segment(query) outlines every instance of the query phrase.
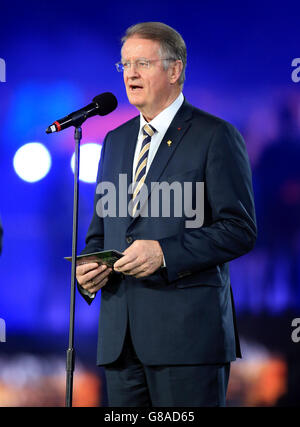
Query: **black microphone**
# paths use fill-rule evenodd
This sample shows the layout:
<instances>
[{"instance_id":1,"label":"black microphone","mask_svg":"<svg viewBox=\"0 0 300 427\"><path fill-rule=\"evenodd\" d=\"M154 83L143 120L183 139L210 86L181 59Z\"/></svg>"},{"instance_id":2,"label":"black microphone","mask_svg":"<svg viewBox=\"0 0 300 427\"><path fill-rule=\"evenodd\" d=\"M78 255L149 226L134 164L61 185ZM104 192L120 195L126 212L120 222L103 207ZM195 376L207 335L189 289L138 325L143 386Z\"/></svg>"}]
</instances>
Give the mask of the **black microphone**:
<instances>
[{"instance_id":1,"label":"black microphone","mask_svg":"<svg viewBox=\"0 0 300 427\"><path fill-rule=\"evenodd\" d=\"M47 134L55 132L58 132L71 126L80 126L88 118L97 115L103 116L108 114L115 110L118 103L116 98L113 94L109 92L105 92L93 98L93 102L89 104L85 107L72 113L61 119L57 120L45 130Z\"/></svg>"}]
</instances>

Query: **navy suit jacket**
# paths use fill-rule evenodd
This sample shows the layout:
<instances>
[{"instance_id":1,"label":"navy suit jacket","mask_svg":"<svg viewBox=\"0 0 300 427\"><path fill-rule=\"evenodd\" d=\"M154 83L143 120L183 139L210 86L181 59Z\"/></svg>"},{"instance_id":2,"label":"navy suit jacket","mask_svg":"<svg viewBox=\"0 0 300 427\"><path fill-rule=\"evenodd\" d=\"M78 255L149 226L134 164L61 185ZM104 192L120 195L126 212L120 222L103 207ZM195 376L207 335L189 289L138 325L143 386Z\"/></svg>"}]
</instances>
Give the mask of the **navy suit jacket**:
<instances>
[{"instance_id":1,"label":"navy suit jacket","mask_svg":"<svg viewBox=\"0 0 300 427\"><path fill-rule=\"evenodd\" d=\"M97 182L112 182L117 189L116 216L99 217L97 211L104 198L95 192L94 213L87 235L83 254L105 249L125 250L134 240L158 240L164 253L166 267L143 279L138 279L113 272L108 283L101 290L101 303L99 325L97 363L103 365L114 361L120 356L128 324L137 355L145 365L203 364L229 362L240 356L238 336L236 328L228 262L246 253L253 248L256 238L256 225L250 166L243 138L232 125L192 106L185 100L172 122L159 148L148 172L145 183L150 192L148 201L152 201L151 182L183 183L188 182L204 182L204 221L201 227L187 228L185 215L177 217L129 216L118 216L119 200L119 174L126 175L131 183L133 159L139 128L139 115L107 134L103 146ZM120 200L130 201L131 196L121 187ZM194 185L192 197L195 203L196 190ZM83 294L88 303L93 301Z\"/></svg>"}]
</instances>

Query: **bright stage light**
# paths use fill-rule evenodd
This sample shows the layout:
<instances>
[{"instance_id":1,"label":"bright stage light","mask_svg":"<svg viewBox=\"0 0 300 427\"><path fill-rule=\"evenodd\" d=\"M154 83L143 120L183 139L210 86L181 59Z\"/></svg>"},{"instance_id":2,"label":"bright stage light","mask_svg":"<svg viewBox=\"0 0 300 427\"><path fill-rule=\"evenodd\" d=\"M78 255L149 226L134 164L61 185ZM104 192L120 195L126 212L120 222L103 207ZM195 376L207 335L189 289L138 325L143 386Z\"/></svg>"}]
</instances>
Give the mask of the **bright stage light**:
<instances>
[{"instance_id":1,"label":"bright stage light","mask_svg":"<svg viewBox=\"0 0 300 427\"><path fill-rule=\"evenodd\" d=\"M79 180L85 182L90 183L94 183L96 182L98 166L100 158L102 146L98 144L94 143L87 143L80 146L80 163ZM71 167L74 174L75 154L74 153L71 160Z\"/></svg>"},{"instance_id":2,"label":"bright stage light","mask_svg":"<svg viewBox=\"0 0 300 427\"><path fill-rule=\"evenodd\" d=\"M15 171L19 177L25 181L33 183L38 181L44 178L48 173L51 167L51 156L49 152L43 144L35 142L33 142L24 145L18 149L14 156L13 163Z\"/></svg>"}]
</instances>

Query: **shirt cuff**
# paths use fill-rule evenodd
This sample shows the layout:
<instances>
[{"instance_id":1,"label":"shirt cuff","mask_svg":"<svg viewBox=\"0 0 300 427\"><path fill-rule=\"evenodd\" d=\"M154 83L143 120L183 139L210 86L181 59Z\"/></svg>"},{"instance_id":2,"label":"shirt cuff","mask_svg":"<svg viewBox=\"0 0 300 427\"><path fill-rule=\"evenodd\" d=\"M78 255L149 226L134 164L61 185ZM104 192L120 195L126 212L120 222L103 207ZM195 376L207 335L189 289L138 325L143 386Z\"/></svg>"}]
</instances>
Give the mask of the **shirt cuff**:
<instances>
[{"instance_id":1,"label":"shirt cuff","mask_svg":"<svg viewBox=\"0 0 300 427\"><path fill-rule=\"evenodd\" d=\"M85 295L92 299L94 299L96 295L96 293L92 293L82 287L81 288L81 292Z\"/></svg>"}]
</instances>

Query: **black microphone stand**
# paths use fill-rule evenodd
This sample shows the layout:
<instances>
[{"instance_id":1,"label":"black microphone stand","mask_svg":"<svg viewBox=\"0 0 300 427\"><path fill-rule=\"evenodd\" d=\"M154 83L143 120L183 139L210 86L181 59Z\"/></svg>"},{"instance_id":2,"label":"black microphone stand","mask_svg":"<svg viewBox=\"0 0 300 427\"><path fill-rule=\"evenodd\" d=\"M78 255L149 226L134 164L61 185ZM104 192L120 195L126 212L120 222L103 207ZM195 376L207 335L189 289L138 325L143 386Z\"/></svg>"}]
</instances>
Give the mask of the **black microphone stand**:
<instances>
[{"instance_id":1,"label":"black microphone stand","mask_svg":"<svg viewBox=\"0 0 300 427\"><path fill-rule=\"evenodd\" d=\"M113 94L107 92L98 96L93 99L93 103L82 109L62 119L63 123L55 122L46 129L47 134L61 130L72 125L75 127L74 139L75 141L75 156L74 179L73 217L72 248L72 259L71 282L69 334L69 343L66 356L66 407L72 407L73 382L73 376L75 365L74 334L75 304L76 278L77 239L78 231L78 204L79 182L79 170L80 144L82 137L82 131L81 126L87 118L96 114L96 109L99 115L105 115L113 111L117 106L117 100Z\"/></svg>"},{"instance_id":2,"label":"black microphone stand","mask_svg":"<svg viewBox=\"0 0 300 427\"><path fill-rule=\"evenodd\" d=\"M75 127L74 139L75 141L75 156L74 179L73 215L72 247L72 258L71 281L70 310L69 333L69 343L66 356L66 401L65 403L66 407L72 407L73 385L73 376L75 365L74 335L75 305L76 277L76 266L77 246L78 224L78 205L79 183L79 171L80 145L82 134L81 124Z\"/></svg>"}]
</instances>

